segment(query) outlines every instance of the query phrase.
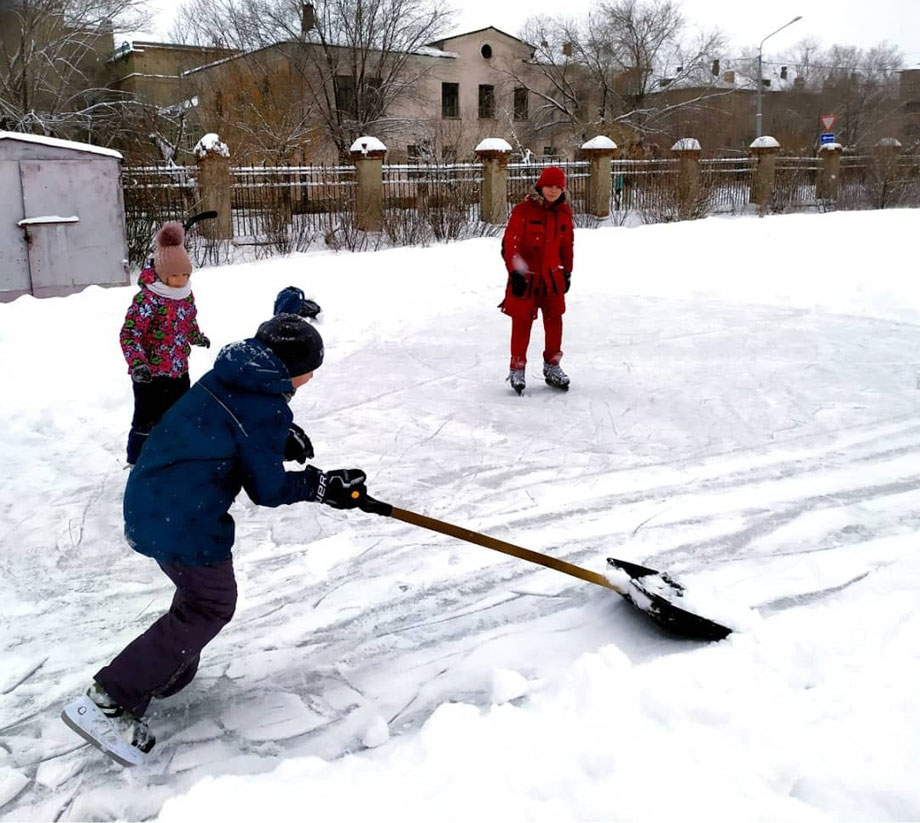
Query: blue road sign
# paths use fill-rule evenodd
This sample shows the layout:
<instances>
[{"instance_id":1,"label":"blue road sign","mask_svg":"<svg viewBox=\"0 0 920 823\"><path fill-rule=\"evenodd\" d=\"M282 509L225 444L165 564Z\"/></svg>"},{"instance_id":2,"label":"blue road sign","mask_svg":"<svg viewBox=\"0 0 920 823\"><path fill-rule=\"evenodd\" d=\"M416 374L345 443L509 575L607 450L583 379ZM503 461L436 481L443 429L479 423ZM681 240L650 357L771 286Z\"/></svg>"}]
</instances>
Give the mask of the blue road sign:
<instances>
[{"instance_id":1,"label":"blue road sign","mask_svg":"<svg viewBox=\"0 0 920 823\"><path fill-rule=\"evenodd\" d=\"M835 142L835 134L832 132L825 132L820 134L820 143L821 145L833 143Z\"/></svg>"}]
</instances>

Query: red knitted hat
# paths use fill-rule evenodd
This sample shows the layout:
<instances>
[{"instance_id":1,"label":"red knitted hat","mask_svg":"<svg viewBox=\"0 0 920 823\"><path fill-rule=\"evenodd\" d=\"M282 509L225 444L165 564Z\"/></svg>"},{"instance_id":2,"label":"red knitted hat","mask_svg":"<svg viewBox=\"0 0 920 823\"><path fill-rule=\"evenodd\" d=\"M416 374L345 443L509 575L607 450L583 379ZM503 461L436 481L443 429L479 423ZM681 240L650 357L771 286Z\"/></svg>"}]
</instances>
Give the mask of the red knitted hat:
<instances>
[{"instance_id":1,"label":"red knitted hat","mask_svg":"<svg viewBox=\"0 0 920 823\"><path fill-rule=\"evenodd\" d=\"M156 247L154 253L154 268L157 274L164 282L170 275L185 274L191 274L193 267L184 245L185 232L182 224L175 222L166 222L156 234Z\"/></svg>"},{"instance_id":2,"label":"red knitted hat","mask_svg":"<svg viewBox=\"0 0 920 823\"><path fill-rule=\"evenodd\" d=\"M541 189L545 186L554 186L565 190L566 182L566 178L564 170L557 166L550 166L543 169L536 184L536 189Z\"/></svg>"}]
</instances>

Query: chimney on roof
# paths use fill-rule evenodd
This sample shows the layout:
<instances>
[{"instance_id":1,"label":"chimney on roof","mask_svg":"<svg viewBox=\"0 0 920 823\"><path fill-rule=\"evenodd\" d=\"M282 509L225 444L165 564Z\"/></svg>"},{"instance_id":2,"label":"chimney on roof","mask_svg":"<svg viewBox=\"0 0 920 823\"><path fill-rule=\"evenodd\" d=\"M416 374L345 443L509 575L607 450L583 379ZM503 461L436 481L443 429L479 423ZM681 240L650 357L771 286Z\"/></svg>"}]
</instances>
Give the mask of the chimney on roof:
<instances>
[{"instance_id":1,"label":"chimney on roof","mask_svg":"<svg viewBox=\"0 0 920 823\"><path fill-rule=\"evenodd\" d=\"M301 32L304 34L315 28L315 10L312 2L305 2L302 6L302 11Z\"/></svg>"}]
</instances>

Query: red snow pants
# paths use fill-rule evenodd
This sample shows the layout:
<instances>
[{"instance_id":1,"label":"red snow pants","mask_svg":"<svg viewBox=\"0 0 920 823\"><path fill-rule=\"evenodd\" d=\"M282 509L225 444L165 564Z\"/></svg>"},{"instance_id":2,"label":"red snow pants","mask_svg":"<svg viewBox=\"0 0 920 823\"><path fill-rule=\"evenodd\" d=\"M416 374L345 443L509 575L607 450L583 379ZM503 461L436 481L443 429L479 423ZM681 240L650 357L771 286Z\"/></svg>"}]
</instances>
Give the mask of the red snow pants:
<instances>
[{"instance_id":1,"label":"red snow pants","mask_svg":"<svg viewBox=\"0 0 920 823\"><path fill-rule=\"evenodd\" d=\"M525 367L533 322L537 318L538 311L542 313L545 338L543 356L544 362L558 364L563 356L561 349L563 326L562 316L565 310L565 304L563 296L549 293L547 289L537 287L532 296L516 297L510 293L510 287L501 307L503 312L512 318L510 369L521 369Z\"/></svg>"}]
</instances>

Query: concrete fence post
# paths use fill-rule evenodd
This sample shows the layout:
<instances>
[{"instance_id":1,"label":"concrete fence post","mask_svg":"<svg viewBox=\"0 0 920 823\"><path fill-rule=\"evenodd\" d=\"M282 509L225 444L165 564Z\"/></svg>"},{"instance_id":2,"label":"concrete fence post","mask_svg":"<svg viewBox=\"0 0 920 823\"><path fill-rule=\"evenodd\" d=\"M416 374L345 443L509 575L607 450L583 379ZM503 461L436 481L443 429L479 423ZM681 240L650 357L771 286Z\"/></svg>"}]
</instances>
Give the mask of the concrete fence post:
<instances>
[{"instance_id":1,"label":"concrete fence post","mask_svg":"<svg viewBox=\"0 0 920 823\"><path fill-rule=\"evenodd\" d=\"M584 143L580 148L581 152L589 160L589 175L588 180L586 210L588 214L601 218L609 216L610 212L611 190L611 159L618 148L613 140L603 135L599 135Z\"/></svg>"},{"instance_id":2,"label":"concrete fence post","mask_svg":"<svg viewBox=\"0 0 920 823\"><path fill-rule=\"evenodd\" d=\"M672 153L677 157L679 162L678 185L678 215L681 220L692 219L692 217L699 214L700 174L699 168L702 151L699 141L694 138L681 138L671 148Z\"/></svg>"},{"instance_id":3,"label":"concrete fence post","mask_svg":"<svg viewBox=\"0 0 920 823\"><path fill-rule=\"evenodd\" d=\"M750 202L762 207L769 205L773 201L776 167L776 159L781 147L777 140L771 136L765 135L758 138L751 144L750 149L756 161L751 187Z\"/></svg>"},{"instance_id":4,"label":"concrete fence post","mask_svg":"<svg viewBox=\"0 0 920 823\"><path fill-rule=\"evenodd\" d=\"M194 153L198 167L199 208L201 211L214 210L218 213L217 219L204 221L199 224L202 235L208 239L217 240L233 239L233 235L231 190L232 186L232 177L230 169L230 153L226 144L222 142L217 134L210 133L203 136L195 146Z\"/></svg>"},{"instance_id":5,"label":"concrete fence post","mask_svg":"<svg viewBox=\"0 0 920 823\"><path fill-rule=\"evenodd\" d=\"M502 224L507 220L508 212L507 167L512 149L507 142L500 138L487 138L480 142L475 149L476 156L483 168L483 177L480 200L480 218L483 222L491 224Z\"/></svg>"},{"instance_id":6,"label":"concrete fence post","mask_svg":"<svg viewBox=\"0 0 920 823\"><path fill-rule=\"evenodd\" d=\"M899 164L902 145L898 139L888 137L880 139L873 147L877 181L876 204L878 208L884 208L893 204L897 199L897 193L899 173Z\"/></svg>"},{"instance_id":7,"label":"concrete fence post","mask_svg":"<svg viewBox=\"0 0 920 823\"><path fill-rule=\"evenodd\" d=\"M350 149L350 156L355 164L356 174L355 225L360 231L381 231L383 226L383 186L382 163L388 149L378 138L363 136L356 139Z\"/></svg>"},{"instance_id":8,"label":"concrete fence post","mask_svg":"<svg viewBox=\"0 0 920 823\"><path fill-rule=\"evenodd\" d=\"M820 146L818 150L818 156L821 161L821 166L816 183L816 197L820 200L836 201L839 195L842 152L844 147L838 143L828 143Z\"/></svg>"}]
</instances>

